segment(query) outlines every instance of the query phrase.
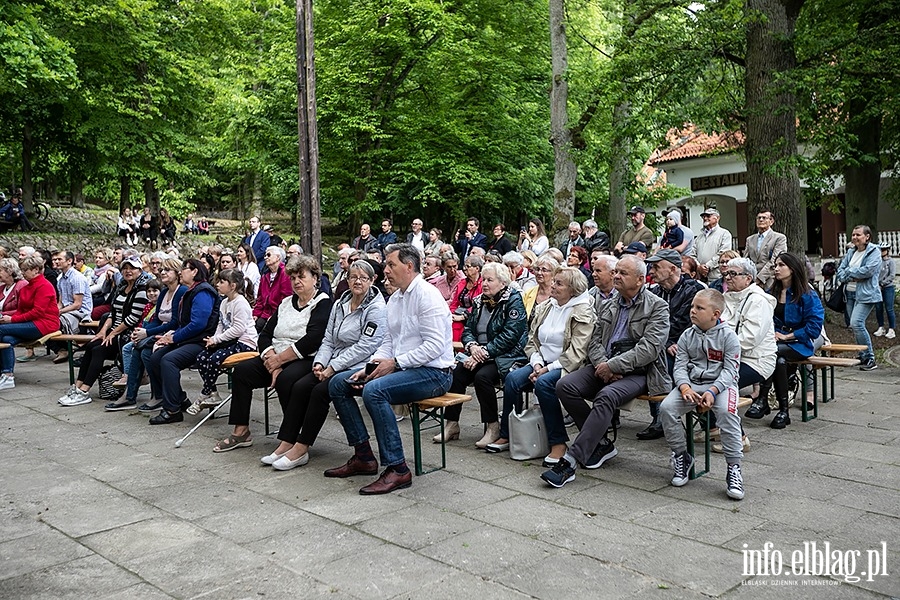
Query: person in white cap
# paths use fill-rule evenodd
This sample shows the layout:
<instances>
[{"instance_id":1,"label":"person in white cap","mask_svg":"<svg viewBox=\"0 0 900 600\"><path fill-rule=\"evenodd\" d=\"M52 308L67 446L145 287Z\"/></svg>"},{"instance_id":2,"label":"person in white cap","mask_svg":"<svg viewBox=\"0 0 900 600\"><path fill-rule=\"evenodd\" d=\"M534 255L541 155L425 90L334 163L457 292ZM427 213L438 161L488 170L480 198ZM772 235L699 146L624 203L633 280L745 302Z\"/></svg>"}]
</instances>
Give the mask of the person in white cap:
<instances>
[{"instance_id":1,"label":"person in white cap","mask_svg":"<svg viewBox=\"0 0 900 600\"><path fill-rule=\"evenodd\" d=\"M704 224L702 229L695 239L694 256L698 263L698 272L705 282L711 283L721 278L718 263L719 256L727 250L732 249L732 235L730 231L719 226L720 213L714 208L707 208L701 215Z\"/></svg>"}]
</instances>

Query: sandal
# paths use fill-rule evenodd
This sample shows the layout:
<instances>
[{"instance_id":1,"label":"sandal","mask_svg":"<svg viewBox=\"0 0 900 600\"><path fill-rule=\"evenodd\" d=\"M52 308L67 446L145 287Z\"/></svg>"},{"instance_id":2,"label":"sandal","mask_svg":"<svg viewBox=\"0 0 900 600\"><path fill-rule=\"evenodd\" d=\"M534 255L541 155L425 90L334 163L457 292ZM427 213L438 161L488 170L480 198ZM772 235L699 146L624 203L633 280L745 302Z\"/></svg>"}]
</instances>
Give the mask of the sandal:
<instances>
[{"instance_id":1,"label":"sandal","mask_svg":"<svg viewBox=\"0 0 900 600\"><path fill-rule=\"evenodd\" d=\"M250 432L249 431L245 434L240 436L232 434L217 443L212 451L217 453L226 452L237 448L253 446Z\"/></svg>"}]
</instances>

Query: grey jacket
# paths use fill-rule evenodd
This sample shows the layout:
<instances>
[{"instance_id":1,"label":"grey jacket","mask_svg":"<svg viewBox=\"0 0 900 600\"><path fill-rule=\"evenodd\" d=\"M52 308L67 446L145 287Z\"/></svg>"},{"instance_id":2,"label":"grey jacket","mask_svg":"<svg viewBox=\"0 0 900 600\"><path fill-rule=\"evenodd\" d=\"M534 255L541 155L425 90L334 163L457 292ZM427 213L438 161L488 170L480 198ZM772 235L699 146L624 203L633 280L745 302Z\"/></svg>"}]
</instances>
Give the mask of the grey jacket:
<instances>
[{"instance_id":1,"label":"grey jacket","mask_svg":"<svg viewBox=\"0 0 900 600\"><path fill-rule=\"evenodd\" d=\"M666 343L669 330L669 310L666 301L653 294L644 286L635 298L635 304L630 310L630 317L627 327L628 336L639 341L633 349L612 358L608 358L606 348L615 328L621 308L619 294L600 303L598 307L598 319L588 348L588 358L593 367L607 361L610 369L617 374L628 374L641 367L648 367L647 378L648 391L650 395L663 395L669 393L672 388L668 373L665 355Z\"/></svg>"},{"instance_id":2,"label":"grey jacket","mask_svg":"<svg viewBox=\"0 0 900 600\"><path fill-rule=\"evenodd\" d=\"M736 387L738 382L741 351L737 335L727 323L721 321L705 332L694 324L679 337L674 369L675 388L685 384L696 386L715 387L719 394L730 387Z\"/></svg>"},{"instance_id":3,"label":"grey jacket","mask_svg":"<svg viewBox=\"0 0 900 600\"><path fill-rule=\"evenodd\" d=\"M348 289L334 305L330 314L326 332L313 364L319 363L324 367L331 366L335 372L362 368L381 344L386 330L386 304L381 293L373 286L359 308L352 312L348 312L352 294Z\"/></svg>"}]
</instances>

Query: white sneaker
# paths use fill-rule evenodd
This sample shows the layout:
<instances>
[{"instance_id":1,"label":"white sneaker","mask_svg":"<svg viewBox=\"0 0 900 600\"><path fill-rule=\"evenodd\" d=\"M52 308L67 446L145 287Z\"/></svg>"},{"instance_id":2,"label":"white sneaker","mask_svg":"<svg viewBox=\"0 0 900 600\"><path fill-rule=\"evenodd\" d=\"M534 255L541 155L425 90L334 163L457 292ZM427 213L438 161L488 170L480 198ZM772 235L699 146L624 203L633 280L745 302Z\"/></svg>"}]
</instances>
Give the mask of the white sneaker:
<instances>
[{"instance_id":1,"label":"white sneaker","mask_svg":"<svg viewBox=\"0 0 900 600\"><path fill-rule=\"evenodd\" d=\"M888 329L887 333L885 334L885 338L888 339L894 339L896 336L894 329Z\"/></svg>"},{"instance_id":2,"label":"white sneaker","mask_svg":"<svg viewBox=\"0 0 900 600\"><path fill-rule=\"evenodd\" d=\"M63 401L63 399L60 399L60 404L64 406L74 406L91 403L92 399L89 393L77 389Z\"/></svg>"},{"instance_id":3,"label":"white sneaker","mask_svg":"<svg viewBox=\"0 0 900 600\"><path fill-rule=\"evenodd\" d=\"M71 384L65 394L58 399L58 403L63 404L68 401L70 397L76 390L75 384Z\"/></svg>"},{"instance_id":4,"label":"white sneaker","mask_svg":"<svg viewBox=\"0 0 900 600\"><path fill-rule=\"evenodd\" d=\"M0 390L13 389L15 388L15 382L14 378L8 374L3 374L0 378Z\"/></svg>"},{"instance_id":5,"label":"white sneaker","mask_svg":"<svg viewBox=\"0 0 900 600\"><path fill-rule=\"evenodd\" d=\"M881 337L885 335L886 331L884 327L880 327L874 332L874 336L879 337Z\"/></svg>"}]
</instances>

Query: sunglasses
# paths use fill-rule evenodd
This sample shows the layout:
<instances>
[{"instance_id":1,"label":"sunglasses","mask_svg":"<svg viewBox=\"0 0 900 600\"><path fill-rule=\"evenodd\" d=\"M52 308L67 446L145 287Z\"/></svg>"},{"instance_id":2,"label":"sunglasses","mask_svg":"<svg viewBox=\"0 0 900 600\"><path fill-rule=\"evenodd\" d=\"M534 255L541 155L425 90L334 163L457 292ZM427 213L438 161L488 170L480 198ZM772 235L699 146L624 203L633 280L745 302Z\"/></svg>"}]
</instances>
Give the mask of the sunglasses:
<instances>
[{"instance_id":1,"label":"sunglasses","mask_svg":"<svg viewBox=\"0 0 900 600\"><path fill-rule=\"evenodd\" d=\"M748 274L742 272L732 271L727 271L723 272L723 277L734 278L732 277L741 276L748 276Z\"/></svg>"}]
</instances>

